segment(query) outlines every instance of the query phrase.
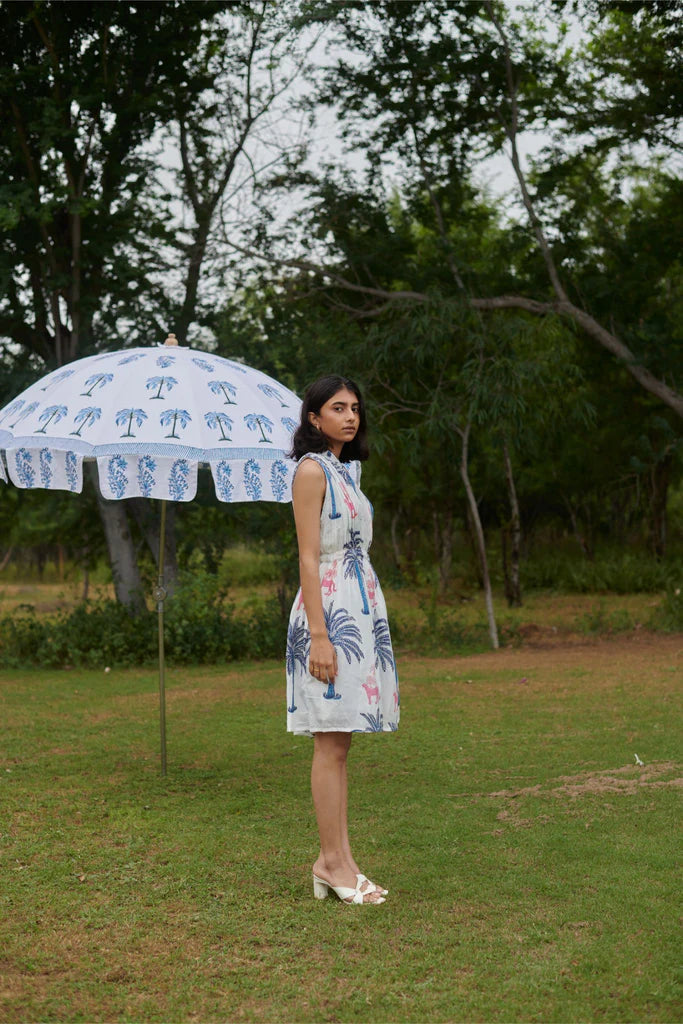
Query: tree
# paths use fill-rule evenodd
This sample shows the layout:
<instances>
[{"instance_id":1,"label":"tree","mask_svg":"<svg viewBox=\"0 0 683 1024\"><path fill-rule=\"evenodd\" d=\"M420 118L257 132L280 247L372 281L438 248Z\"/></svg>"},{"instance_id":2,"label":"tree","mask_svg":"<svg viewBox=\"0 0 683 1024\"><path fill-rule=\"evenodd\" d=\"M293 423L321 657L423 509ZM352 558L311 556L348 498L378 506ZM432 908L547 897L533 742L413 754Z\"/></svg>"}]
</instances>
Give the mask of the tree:
<instances>
[{"instance_id":1,"label":"tree","mask_svg":"<svg viewBox=\"0 0 683 1024\"><path fill-rule=\"evenodd\" d=\"M330 23L353 56L340 58L331 69L321 98L336 107L355 148L363 149L376 176L388 159L395 159L413 186L418 180L429 196L447 267L475 310L521 309L538 317L553 313L570 319L617 359L639 383L682 417L683 398L669 382L677 364L673 358L659 377L649 367L654 355L643 347L634 352L616 332L598 319L570 294L571 264L559 262L557 248L544 223L519 151L520 133L549 128L580 146L580 133L592 127L601 135L602 155L632 141L623 128L623 105L610 105L607 91L596 86L593 63L606 60L607 45L573 55L562 39L562 23L550 5L542 16L554 20L559 40L544 35L540 15L515 17L500 3L485 2L456 5L442 1L387 3L379 13L372 5L353 3L337 7L309 4L309 16ZM478 154L504 151L506 147L546 281L533 296L514 291L487 295L470 289L445 229L441 190L471 167ZM660 5L633 5L641 36L651 43L648 53L654 65L663 69L670 61L662 41ZM426 296L407 289L378 289L362 278L346 284L372 301L427 301ZM644 142L661 142L675 105L660 109L658 96L642 97L648 115L659 127L644 136ZM611 134L599 131L598 110L611 110ZM628 75L627 60L611 61L612 75ZM602 6L603 17L609 21L611 8ZM574 116L574 101L581 107ZM615 16L630 17L621 10Z\"/></svg>"}]
</instances>

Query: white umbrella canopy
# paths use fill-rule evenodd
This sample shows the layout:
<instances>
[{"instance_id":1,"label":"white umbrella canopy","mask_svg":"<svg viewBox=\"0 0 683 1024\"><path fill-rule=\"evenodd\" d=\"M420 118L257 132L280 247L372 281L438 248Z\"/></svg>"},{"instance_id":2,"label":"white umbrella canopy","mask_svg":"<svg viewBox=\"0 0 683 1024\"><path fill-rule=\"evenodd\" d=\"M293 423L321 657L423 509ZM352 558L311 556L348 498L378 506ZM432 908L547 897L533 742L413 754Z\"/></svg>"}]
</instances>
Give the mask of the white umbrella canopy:
<instances>
[{"instance_id":1,"label":"white umbrella canopy","mask_svg":"<svg viewBox=\"0 0 683 1024\"><path fill-rule=\"evenodd\" d=\"M294 462L286 457L299 419L301 402L293 392L257 369L213 354L178 346L173 334L163 345L128 349L82 358L44 376L0 410L0 479L20 487L82 492L84 461L96 461L101 494L111 500L138 497L161 499L161 516L158 583L155 593L159 623L159 683L162 774L166 774L166 749L163 612L165 596L163 565L166 501L191 501L196 495L199 463L210 465L217 497L222 502L290 501Z\"/></svg>"},{"instance_id":2,"label":"white umbrella canopy","mask_svg":"<svg viewBox=\"0 0 683 1024\"><path fill-rule=\"evenodd\" d=\"M0 410L0 451L6 459L7 474L0 458L0 474L19 487L82 491L84 459L96 460L101 491L106 499L146 497L190 502L196 494L199 462L209 464L219 501L290 501L293 462L286 457L302 403L294 393L257 369L211 354L172 344L123 350L82 358L41 378Z\"/></svg>"}]
</instances>

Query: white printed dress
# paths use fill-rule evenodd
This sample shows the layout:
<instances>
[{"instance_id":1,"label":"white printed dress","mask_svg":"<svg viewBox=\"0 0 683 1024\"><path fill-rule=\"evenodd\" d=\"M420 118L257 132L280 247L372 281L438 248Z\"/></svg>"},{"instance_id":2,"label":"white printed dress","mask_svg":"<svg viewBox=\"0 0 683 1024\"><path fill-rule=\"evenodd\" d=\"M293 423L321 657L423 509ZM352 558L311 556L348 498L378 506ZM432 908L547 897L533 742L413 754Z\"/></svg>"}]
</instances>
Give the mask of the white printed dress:
<instances>
[{"instance_id":1,"label":"white printed dress","mask_svg":"<svg viewBox=\"0 0 683 1024\"><path fill-rule=\"evenodd\" d=\"M320 574L323 608L328 635L337 653L338 673L334 683L323 683L311 675L308 668L311 639L301 589L297 594L290 616L286 656L287 682L287 729L296 734L309 736L318 731L361 732L394 731L398 728L400 699L398 681L384 599L368 555L372 537L372 507L347 469L330 451L324 454L309 454L302 457L314 459L325 472L326 491L321 514L320 543Z\"/></svg>"}]
</instances>

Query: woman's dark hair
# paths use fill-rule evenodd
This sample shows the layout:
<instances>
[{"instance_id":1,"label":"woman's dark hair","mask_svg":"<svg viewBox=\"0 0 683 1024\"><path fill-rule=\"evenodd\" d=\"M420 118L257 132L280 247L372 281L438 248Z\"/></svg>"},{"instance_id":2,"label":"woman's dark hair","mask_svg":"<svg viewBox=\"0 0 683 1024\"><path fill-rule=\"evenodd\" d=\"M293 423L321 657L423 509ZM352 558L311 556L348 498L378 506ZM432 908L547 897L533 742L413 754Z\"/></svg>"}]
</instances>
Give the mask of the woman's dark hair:
<instances>
[{"instance_id":1,"label":"woman's dark hair","mask_svg":"<svg viewBox=\"0 0 683 1024\"><path fill-rule=\"evenodd\" d=\"M320 378L308 387L305 393L301 409L300 424L292 437L292 449L288 457L299 460L306 453L321 453L327 451L329 446L325 437L309 420L310 412L318 414L323 406L340 390L347 389L355 394L359 404L359 428L352 441L344 443L340 456L340 462L365 461L369 455L365 404L358 386L352 381L339 375L329 375Z\"/></svg>"}]
</instances>

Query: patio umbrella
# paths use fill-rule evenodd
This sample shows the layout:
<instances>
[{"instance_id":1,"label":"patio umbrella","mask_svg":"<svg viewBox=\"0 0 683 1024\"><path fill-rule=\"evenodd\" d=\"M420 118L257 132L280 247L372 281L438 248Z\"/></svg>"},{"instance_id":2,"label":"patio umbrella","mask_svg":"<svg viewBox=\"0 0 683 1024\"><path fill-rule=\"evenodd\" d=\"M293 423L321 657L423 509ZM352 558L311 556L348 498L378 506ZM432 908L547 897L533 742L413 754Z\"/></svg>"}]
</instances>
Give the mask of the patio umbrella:
<instances>
[{"instance_id":1,"label":"patio umbrella","mask_svg":"<svg viewBox=\"0 0 683 1024\"><path fill-rule=\"evenodd\" d=\"M294 393L260 371L236 361L178 345L174 335L169 335L164 345L121 350L83 358L51 372L25 390L0 411L0 479L20 487L82 491L84 461L96 461L101 494L111 500L142 496L161 500L159 572L155 597L158 612L161 769L166 774L165 681L163 613L165 596L164 565L166 502L192 500L196 495L199 463L209 465L219 501L290 501L293 464L286 456L300 411L300 400Z\"/></svg>"}]
</instances>

